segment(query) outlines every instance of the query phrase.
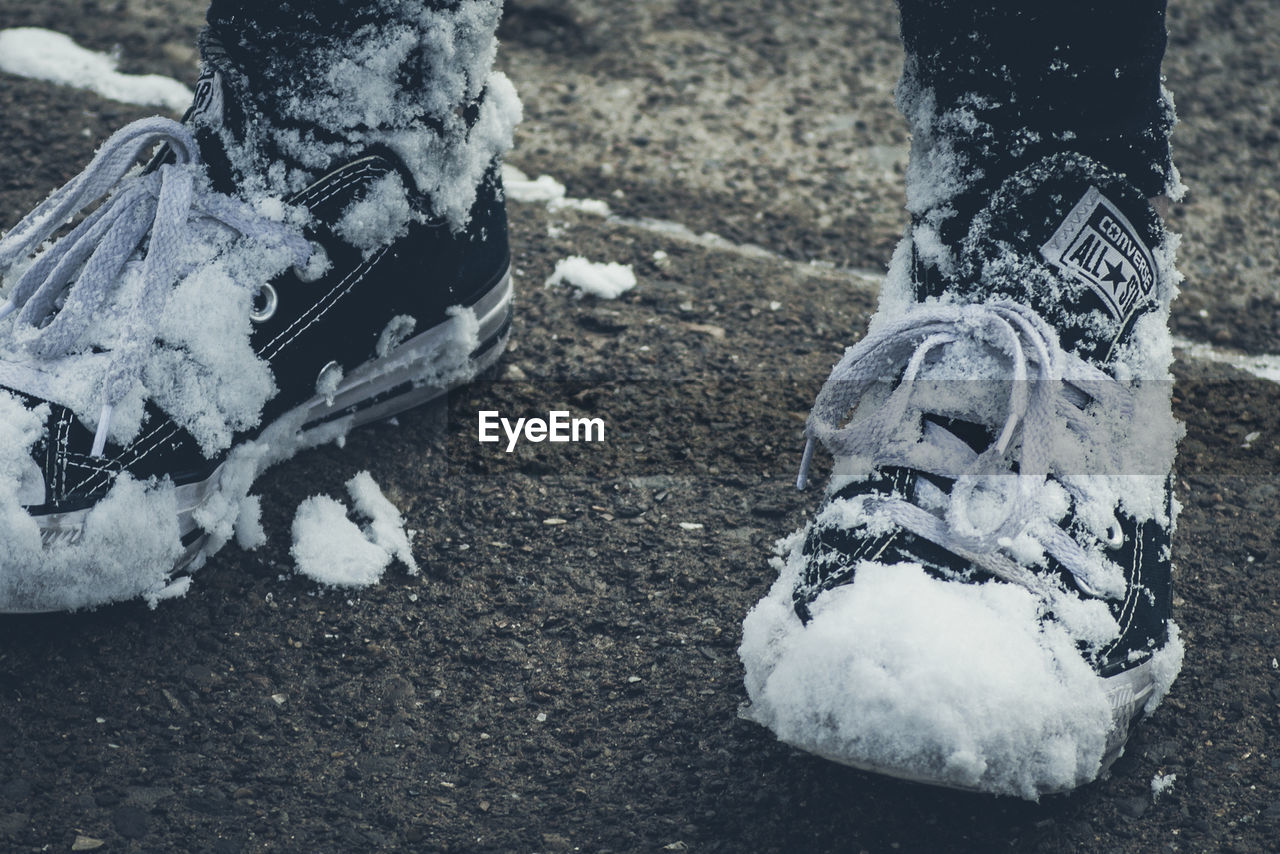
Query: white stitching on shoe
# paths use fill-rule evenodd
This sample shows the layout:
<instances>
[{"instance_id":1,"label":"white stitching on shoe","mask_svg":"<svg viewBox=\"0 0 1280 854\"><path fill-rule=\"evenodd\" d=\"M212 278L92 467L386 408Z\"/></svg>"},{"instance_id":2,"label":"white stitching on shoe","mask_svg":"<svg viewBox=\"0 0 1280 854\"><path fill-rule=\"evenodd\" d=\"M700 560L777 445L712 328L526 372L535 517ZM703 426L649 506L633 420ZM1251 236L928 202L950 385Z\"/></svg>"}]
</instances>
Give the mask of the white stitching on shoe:
<instances>
[{"instance_id":1,"label":"white stitching on shoe","mask_svg":"<svg viewBox=\"0 0 1280 854\"><path fill-rule=\"evenodd\" d=\"M76 351L112 292L112 285L145 239L147 250L141 263L142 294L136 297L125 328L114 345L101 391L101 409L91 455L103 454L113 410L140 376L174 282L191 270L183 248L191 222L208 221L245 236L274 244L291 253L296 264L306 264L311 246L289 226L263 216L243 200L211 190L193 168L201 163L199 147L189 128L170 119L155 117L130 123L107 139L84 171L46 199L0 240L0 268L29 257L70 218L97 205L80 223L38 255L13 284L0 308L0 317L16 314L15 324L27 328L21 343L36 358L51 358ZM167 144L172 160L149 172L136 173L133 165L141 153L157 143Z\"/></svg>"},{"instance_id":2,"label":"white stitching on shoe","mask_svg":"<svg viewBox=\"0 0 1280 854\"><path fill-rule=\"evenodd\" d=\"M1143 546L1141 526L1138 526L1135 536L1135 544L1130 585L1117 622L1119 629L1115 641L1104 650L1099 657L1104 658L1110 655L1120 644L1128 630L1132 626L1136 616L1138 595L1141 595L1142 565L1142 552Z\"/></svg>"},{"instance_id":3,"label":"white stitching on shoe","mask_svg":"<svg viewBox=\"0 0 1280 854\"><path fill-rule=\"evenodd\" d=\"M269 360L273 358L300 334L322 316L357 283L363 280L368 273L385 255L389 247L383 246L361 264L320 299L271 340L257 351L260 356ZM275 343L318 309L320 313L277 347ZM328 306L320 307L332 297L332 301ZM343 289L341 294L333 296L339 289Z\"/></svg>"},{"instance_id":4,"label":"white stitching on shoe","mask_svg":"<svg viewBox=\"0 0 1280 854\"><path fill-rule=\"evenodd\" d=\"M59 438L59 427L56 423L46 449L45 471L52 482L46 483L47 493L55 499L59 498L57 469L59 456L61 452L62 444Z\"/></svg>"},{"instance_id":5,"label":"white stitching on shoe","mask_svg":"<svg viewBox=\"0 0 1280 854\"><path fill-rule=\"evenodd\" d=\"M365 278L371 268L387 253L388 247L385 246L378 249L375 254L361 262L359 266L334 286L310 307L300 315L293 319L293 322L277 333L274 338L262 345L257 354L269 360L274 358L280 351L284 350L284 347L301 333L301 329L289 336L287 340L278 347L275 347L275 343L290 332L313 312L320 308L324 301L329 299L340 288L347 287L339 297L344 296L356 283ZM320 311L320 315L323 316L330 306ZM313 320L306 325L310 326L315 321ZM348 280L352 277L356 277L354 280Z\"/></svg>"},{"instance_id":6,"label":"white stitching on shoe","mask_svg":"<svg viewBox=\"0 0 1280 854\"><path fill-rule=\"evenodd\" d=\"M342 292L332 299L331 303L318 315L277 348L268 358L273 358L281 352L301 334L332 308L357 284L362 281L376 264L385 254L388 247L384 247L372 257L364 262L351 273L348 278L359 272L360 274L349 282L345 279L321 299L328 299L345 283L346 287ZM119 463L123 466L122 460L128 451L132 450L136 453L130 464L135 464L147 456L163 442L178 432L178 428L170 424L158 426L152 435L168 426L170 429L144 449L140 448L144 440L137 440L118 456L112 459L110 463ZM110 471L104 470L100 473L103 477L100 481L97 477L77 484L77 489L93 491L111 475ZM313 311L320 305L318 303L307 311ZM279 334L273 342L279 338Z\"/></svg>"},{"instance_id":7,"label":"white stitching on shoe","mask_svg":"<svg viewBox=\"0 0 1280 854\"><path fill-rule=\"evenodd\" d=\"M70 411L65 408L59 420L58 431L58 455L55 468L55 486L58 491L54 493L58 498L64 497L66 486L66 471L67 461L66 442L72 418Z\"/></svg>"},{"instance_id":8,"label":"white stitching on shoe","mask_svg":"<svg viewBox=\"0 0 1280 854\"><path fill-rule=\"evenodd\" d=\"M139 462L167 440L178 433L178 428L171 423L159 425L148 434L137 438L101 467L76 463L77 468L89 469L98 473L75 485L78 490L92 491L107 482L114 470L112 466L123 468L125 458L133 454L132 464ZM349 173L343 174L331 184L317 189L309 196L306 191L294 201L318 205L356 184L369 174L387 174L389 170L380 168L375 160L362 163ZM383 247L376 255L366 260L309 309L308 313L312 312L346 283L347 287L314 319L265 357L273 358L336 304L356 284L361 281L385 254L387 247ZM307 315L305 313L257 352L261 354ZM87 459L81 454L66 454L83 459ZM357 277L347 284L347 279L358 273ZM156 436L167 428L167 433ZM65 441L60 441L60 446L65 447Z\"/></svg>"},{"instance_id":9,"label":"white stitching on shoe","mask_svg":"<svg viewBox=\"0 0 1280 854\"><path fill-rule=\"evenodd\" d=\"M296 198L294 203L304 203L316 205L322 204L333 196L358 182L366 175L372 173L378 175L387 174L393 170L389 168L379 168L375 162L363 163L349 173L343 174L340 179L336 179L333 185L315 189L314 193L319 193L323 188L324 194L317 197L304 195L311 191L303 191L305 194ZM341 181L346 183L337 183Z\"/></svg>"}]
</instances>

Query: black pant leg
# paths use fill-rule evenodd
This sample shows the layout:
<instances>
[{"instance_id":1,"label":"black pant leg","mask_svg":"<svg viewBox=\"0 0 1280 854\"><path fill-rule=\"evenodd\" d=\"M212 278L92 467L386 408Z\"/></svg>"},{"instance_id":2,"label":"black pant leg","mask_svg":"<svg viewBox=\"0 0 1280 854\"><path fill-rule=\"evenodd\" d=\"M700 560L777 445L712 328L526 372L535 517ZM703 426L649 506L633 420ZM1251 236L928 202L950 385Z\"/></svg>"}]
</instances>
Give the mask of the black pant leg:
<instances>
[{"instance_id":1,"label":"black pant leg","mask_svg":"<svg viewBox=\"0 0 1280 854\"><path fill-rule=\"evenodd\" d=\"M1149 197L1160 194L1173 176L1168 139L1173 122L1172 109L1161 89L1160 69L1167 40L1165 26L1166 0L1074 0L1065 3L1042 0L899 0L903 43L908 56L903 86L909 120L920 106L912 100L932 96L934 115L963 108L972 114L974 133L959 144L975 167L1005 174L1038 155L1067 150L1085 154L1124 174Z\"/></svg>"}]
</instances>

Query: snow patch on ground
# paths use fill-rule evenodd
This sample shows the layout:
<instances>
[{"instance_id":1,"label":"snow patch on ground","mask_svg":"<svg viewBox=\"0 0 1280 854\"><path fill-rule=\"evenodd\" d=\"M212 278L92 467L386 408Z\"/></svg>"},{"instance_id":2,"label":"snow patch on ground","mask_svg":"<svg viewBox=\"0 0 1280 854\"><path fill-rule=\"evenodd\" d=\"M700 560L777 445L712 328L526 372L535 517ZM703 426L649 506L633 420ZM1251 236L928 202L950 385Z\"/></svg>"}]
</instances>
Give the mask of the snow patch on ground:
<instances>
[{"instance_id":1,"label":"snow patch on ground","mask_svg":"<svg viewBox=\"0 0 1280 854\"><path fill-rule=\"evenodd\" d=\"M177 80L159 75L133 75L116 72L118 57L86 50L65 35L42 28L26 27L0 30L0 71L16 75L89 90L109 99L138 105L162 107L174 113L182 113L193 100L193 92Z\"/></svg>"},{"instance_id":2,"label":"snow patch on ground","mask_svg":"<svg viewBox=\"0 0 1280 854\"><path fill-rule=\"evenodd\" d=\"M369 521L366 531L372 542L382 548L404 564L411 574L418 574L419 568L412 554L411 539L404 527L404 521L398 509L384 495L378 485L367 471L362 471L347 482L347 488L358 513Z\"/></svg>"},{"instance_id":3,"label":"snow patch on ground","mask_svg":"<svg viewBox=\"0 0 1280 854\"><path fill-rule=\"evenodd\" d=\"M299 572L323 584L338 587L365 587L378 581L391 558L388 552L366 538L360 528L348 518L346 506L324 494L309 497L299 505L292 527L293 545L291 551Z\"/></svg>"},{"instance_id":4,"label":"snow patch on ground","mask_svg":"<svg viewBox=\"0 0 1280 854\"><path fill-rule=\"evenodd\" d=\"M585 293L604 299L614 299L634 287L637 281L633 270L630 266L616 263L594 263L581 256L572 256L557 262L553 273L546 281L544 286L549 287L564 284L570 285L578 289L576 296L580 299Z\"/></svg>"},{"instance_id":5,"label":"snow patch on ground","mask_svg":"<svg viewBox=\"0 0 1280 854\"><path fill-rule=\"evenodd\" d=\"M1172 345L1183 357L1208 362L1227 365L1268 381L1280 383L1280 355L1264 354L1260 355L1226 351L1214 347L1206 343L1196 342L1180 337L1174 337Z\"/></svg>"},{"instance_id":6,"label":"snow patch on ground","mask_svg":"<svg viewBox=\"0 0 1280 854\"><path fill-rule=\"evenodd\" d=\"M567 190L564 185L552 177L544 174L535 179L530 179L524 172L509 164L504 164L502 170L502 179L506 197L512 201L524 203L550 203L565 199Z\"/></svg>"},{"instance_id":7,"label":"snow patch on ground","mask_svg":"<svg viewBox=\"0 0 1280 854\"><path fill-rule=\"evenodd\" d=\"M544 174L533 180L517 168L505 163L502 169L503 188L507 198L512 201L524 203L538 203L545 204L549 211L572 210L587 214L608 218L613 215L609 204L601 200L568 197L564 185L552 177Z\"/></svg>"},{"instance_id":8,"label":"snow patch on ground","mask_svg":"<svg viewBox=\"0 0 1280 854\"><path fill-rule=\"evenodd\" d=\"M1162 774L1157 772L1151 781L1151 789L1153 802L1158 800L1164 795L1172 791L1174 787L1177 777L1176 773Z\"/></svg>"},{"instance_id":9,"label":"snow patch on ground","mask_svg":"<svg viewBox=\"0 0 1280 854\"><path fill-rule=\"evenodd\" d=\"M365 587L377 582L393 559L399 559L413 575L419 572L401 514L386 498L367 471L362 471L346 483L346 488L355 505L357 516L367 521L363 528L349 518L347 508L340 502L325 494L310 496L299 505L292 526L293 543L291 551L299 572L323 584L336 587Z\"/></svg>"}]
</instances>

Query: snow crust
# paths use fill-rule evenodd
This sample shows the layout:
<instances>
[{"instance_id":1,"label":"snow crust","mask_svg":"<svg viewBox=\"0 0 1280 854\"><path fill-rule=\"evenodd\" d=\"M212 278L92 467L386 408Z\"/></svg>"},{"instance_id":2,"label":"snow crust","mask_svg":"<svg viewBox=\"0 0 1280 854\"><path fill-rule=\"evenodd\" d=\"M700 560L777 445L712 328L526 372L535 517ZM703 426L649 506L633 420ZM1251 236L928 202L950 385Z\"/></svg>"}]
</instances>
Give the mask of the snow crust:
<instances>
[{"instance_id":1,"label":"snow crust","mask_svg":"<svg viewBox=\"0 0 1280 854\"><path fill-rule=\"evenodd\" d=\"M368 521L363 529L349 518L347 508L335 499L323 494L309 497L298 506L292 527L293 544L291 550L299 572L323 584L336 587L364 587L376 583L393 559L399 559L413 575L418 571L400 513L385 497L368 472L364 470L347 482L346 488L354 503L357 514Z\"/></svg>"},{"instance_id":2,"label":"snow crust","mask_svg":"<svg viewBox=\"0 0 1280 854\"><path fill-rule=\"evenodd\" d=\"M86 50L64 34L40 28L25 27L0 30L0 71L7 73L89 90L113 100L146 106L163 107L174 113L182 113L192 101L193 92L177 80L154 74L138 75L122 74L117 71L117 57Z\"/></svg>"},{"instance_id":3,"label":"snow crust","mask_svg":"<svg viewBox=\"0 0 1280 854\"><path fill-rule=\"evenodd\" d=\"M580 298L587 294L603 299L615 299L636 286L637 279L631 266L615 263L594 263L581 256L572 256L557 262L552 275L546 280L544 287L550 287L563 284L577 288L576 297Z\"/></svg>"}]
</instances>

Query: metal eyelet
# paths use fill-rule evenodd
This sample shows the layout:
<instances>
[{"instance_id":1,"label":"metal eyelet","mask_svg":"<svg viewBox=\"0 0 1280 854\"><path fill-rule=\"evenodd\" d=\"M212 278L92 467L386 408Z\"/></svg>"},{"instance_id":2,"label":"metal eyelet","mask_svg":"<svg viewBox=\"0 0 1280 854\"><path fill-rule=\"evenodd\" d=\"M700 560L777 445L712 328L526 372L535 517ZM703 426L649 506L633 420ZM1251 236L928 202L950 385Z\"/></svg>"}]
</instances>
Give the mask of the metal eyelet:
<instances>
[{"instance_id":1,"label":"metal eyelet","mask_svg":"<svg viewBox=\"0 0 1280 854\"><path fill-rule=\"evenodd\" d=\"M1118 521L1108 527L1106 533L1106 547L1113 550L1120 548L1124 544L1125 540L1124 533Z\"/></svg>"},{"instance_id":2,"label":"metal eyelet","mask_svg":"<svg viewBox=\"0 0 1280 854\"><path fill-rule=\"evenodd\" d=\"M254 300L250 313L250 319L255 323L262 323L271 318L276 313L279 303L278 294L272 284L268 283L262 286Z\"/></svg>"}]
</instances>

